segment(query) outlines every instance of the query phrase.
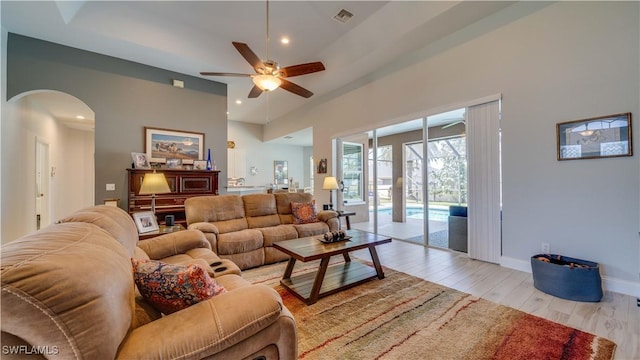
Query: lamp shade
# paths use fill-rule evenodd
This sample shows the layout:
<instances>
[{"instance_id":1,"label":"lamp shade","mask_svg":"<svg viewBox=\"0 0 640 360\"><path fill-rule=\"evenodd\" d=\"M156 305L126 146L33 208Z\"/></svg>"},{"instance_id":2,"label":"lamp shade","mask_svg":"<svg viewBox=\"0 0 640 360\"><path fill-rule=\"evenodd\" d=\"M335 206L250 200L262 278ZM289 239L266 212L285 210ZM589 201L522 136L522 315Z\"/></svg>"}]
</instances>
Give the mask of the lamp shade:
<instances>
[{"instance_id":1,"label":"lamp shade","mask_svg":"<svg viewBox=\"0 0 640 360\"><path fill-rule=\"evenodd\" d=\"M335 190L339 189L339 187L336 178L331 176L328 176L324 178L323 187L324 190Z\"/></svg>"},{"instance_id":2,"label":"lamp shade","mask_svg":"<svg viewBox=\"0 0 640 360\"><path fill-rule=\"evenodd\" d=\"M264 75L256 75L251 78L254 84L264 91L270 91L274 90L280 86L282 82L280 78L272 75L262 74Z\"/></svg>"},{"instance_id":3,"label":"lamp shade","mask_svg":"<svg viewBox=\"0 0 640 360\"><path fill-rule=\"evenodd\" d=\"M167 193L171 192L167 181L163 173L158 173L154 172L145 174L139 192L140 195L160 194Z\"/></svg>"}]
</instances>

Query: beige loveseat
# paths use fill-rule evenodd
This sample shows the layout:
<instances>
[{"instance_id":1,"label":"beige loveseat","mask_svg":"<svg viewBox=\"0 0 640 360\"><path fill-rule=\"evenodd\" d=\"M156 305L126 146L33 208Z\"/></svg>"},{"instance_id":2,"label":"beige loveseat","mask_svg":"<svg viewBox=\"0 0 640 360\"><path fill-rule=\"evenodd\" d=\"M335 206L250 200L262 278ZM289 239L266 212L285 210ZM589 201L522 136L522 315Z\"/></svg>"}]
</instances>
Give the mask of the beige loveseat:
<instances>
[{"instance_id":1,"label":"beige loveseat","mask_svg":"<svg viewBox=\"0 0 640 360\"><path fill-rule=\"evenodd\" d=\"M203 232L211 244L212 248L221 258L231 260L242 269L246 269L285 260L288 256L272 247L274 242L309 236L320 235L326 232L339 230L338 214L334 211L321 211L317 214L318 222L297 224L292 213L292 203L312 203L312 195L307 193L275 193L268 194L226 195L193 197L185 200L185 212L189 229L197 229Z\"/></svg>"},{"instance_id":2,"label":"beige loveseat","mask_svg":"<svg viewBox=\"0 0 640 360\"><path fill-rule=\"evenodd\" d=\"M297 355L297 339L295 321L274 289L261 285L252 285L232 272L239 272L236 267L217 272L212 268L216 281L226 288L227 292L165 316L156 311L138 295L134 282L131 258L145 259L152 257L176 263L199 263L220 262L201 232L192 230L161 236L139 243L135 224L126 212L115 207L95 206L78 212L51 226L3 245L1 249L1 337L3 358L116 359L295 359Z\"/></svg>"}]
</instances>

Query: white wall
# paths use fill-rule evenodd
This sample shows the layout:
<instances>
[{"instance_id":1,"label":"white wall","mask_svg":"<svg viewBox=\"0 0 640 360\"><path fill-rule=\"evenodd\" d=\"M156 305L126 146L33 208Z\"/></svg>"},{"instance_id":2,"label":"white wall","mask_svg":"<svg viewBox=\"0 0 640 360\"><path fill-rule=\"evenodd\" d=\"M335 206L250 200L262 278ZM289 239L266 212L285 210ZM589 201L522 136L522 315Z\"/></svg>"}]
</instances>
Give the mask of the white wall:
<instances>
[{"instance_id":1,"label":"white wall","mask_svg":"<svg viewBox=\"0 0 640 360\"><path fill-rule=\"evenodd\" d=\"M289 178L293 178L295 182L299 182L302 188L305 180L306 171L308 171L308 158L305 157L305 149L303 146L276 144L267 143L262 141L263 125L245 123L234 121L229 121L228 126L228 139L235 142L236 145L235 150L244 156L244 171L245 185L250 186L267 186L274 182L274 160L284 160L288 161L288 170ZM258 173L255 175L250 175L249 170L252 166L258 167ZM226 185L224 178L221 182L222 191Z\"/></svg>"},{"instance_id":2,"label":"white wall","mask_svg":"<svg viewBox=\"0 0 640 360\"><path fill-rule=\"evenodd\" d=\"M55 205L55 213L63 216L79 209L90 206L96 203L94 199L94 157L95 137L93 131L84 131L62 126L61 129L61 161L56 162L57 192L58 200Z\"/></svg>"},{"instance_id":3,"label":"white wall","mask_svg":"<svg viewBox=\"0 0 640 360\"><path fill-rule=\"evenodd\" d=\"M2 126L3 140L1 145L3 154L8 155L3 158L2 199L2 242L8 242L36 230L35 215L35 160L36 136L49 144L50 165L56 168L55 176L50 179L50 194L44 194L51 197L50 216L51 222L76 210L93 204L93 134L68 128L30 100L29 95L24 95L4 104Z\"/></svg>"},{"instance_id":4,"label":"white wall","mask_svg":"<svg viewBox=\"0 0 640 360\"><path fill-rule=\"evenodd\" d=\"M638 129L640 113L639 2L560 2L549 5L532 2L520 2L502 11L409 56L362 82L359 88L349 91L338 91L339 97L311 104L301 112L273 121L265 127L265 140L310 126L314 126L314 158L330 158L332 138L451 109L457 104L495 94L502 93L503 165L503 263L516 268L529 269L529 257L541 251L541 242L549 242L553 252L600 262L610 290L640 295L639 271L640 267L638 226L640 169L638 156L598 160L556 161L555 123L622 112L632 112L634 128ZM638 130L632 138L638 149Z\"/></svg>"}]
</instances>

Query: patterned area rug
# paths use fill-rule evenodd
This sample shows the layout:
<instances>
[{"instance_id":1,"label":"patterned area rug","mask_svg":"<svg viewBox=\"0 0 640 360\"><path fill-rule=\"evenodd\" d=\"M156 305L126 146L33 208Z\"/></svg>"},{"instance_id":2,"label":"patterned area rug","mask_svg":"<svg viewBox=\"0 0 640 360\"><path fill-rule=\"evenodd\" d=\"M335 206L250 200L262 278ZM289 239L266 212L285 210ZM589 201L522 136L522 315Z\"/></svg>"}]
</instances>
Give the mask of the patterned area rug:
<instances>
[{"instance_id":1,"label":"patterned area rug","mask_svg":"<svg viewBox=\"0 0 640 360\"><path fill-rule=\"evenodd\" d=\"M472 359L572 359L612 359L616 345L612 341L559 324L402 273L385 268L385 279L372 281L321 299L315 304L307 306L278 284L286 262L242 272L244 277L254 283L262 283L276 288L288 309L292 312L297 322L299 359ZM316 263L297 264L293 275L316 270Z\"/></svg>"}]
</instances>

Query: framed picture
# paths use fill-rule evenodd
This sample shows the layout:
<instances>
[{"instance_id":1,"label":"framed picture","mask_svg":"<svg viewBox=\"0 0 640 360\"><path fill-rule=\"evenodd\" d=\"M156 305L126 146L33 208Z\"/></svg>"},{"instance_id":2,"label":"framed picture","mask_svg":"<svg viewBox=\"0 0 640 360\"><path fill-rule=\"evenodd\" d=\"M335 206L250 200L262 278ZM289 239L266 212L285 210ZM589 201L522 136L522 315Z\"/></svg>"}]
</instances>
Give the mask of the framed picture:
<instances>
[{"instance_id":1,"label":"framed picture","mask_svg":"<svg viewBox=\"0 0 640 360\"><path fill-rule=\"evenodd\" d=\"M176 158L166 159L166 168L171 169L182 169L183 161L184 160Z\"/></svg>"},{"instance_id":2,"label":"framed picture","mask_svg":"<svg viewBox=\"0 0 640 360\"><path fill-rule=\"evenodd\" d=\"M322 159L321 158L318 164L318 173L321 174L327 173L327 159L325 158Z\"/></svg>"},{"instance_id":3,"label":"framed picture","mask_svg":"<svg viewBox=\"0 0 640 360\"><path fill-rule=\"evenodd\" d=\"M157 162L162 159L167 158L175 158L185 160L198 160L203 158L204 154L204 133L180 131L178 130L145 127L145 150L150 162Z\"/></svg>"},{"instance_id":4,"label":"framed picture","mask_svg":"<svg viewBox=\"0 0 640 360\"><path fill-rule=\"evenodd\" d=\"M150 211L142 212L133 213L133 217L136 225L140 234L159 230L159 227L155 217L154 213Z\"/></svg>"},{"instance_id":5,"label":"framed picture","mask_svg":"<svg viewBox=\"0 0 640 360\"><path fill-rule=\"evenodd\" d=\"M133 152L131 153L132 157L134 166L134 168L148 169L151 168L150 162L149 162L146 154L142 153Z\"/></svg>"},{"instance_id":6,"label":"framed picture","mask_svg":"<svg viewBox=\"0 0 640 360\"><path fill-rule=\"evenodd\" d=\"M279 185L280 184L287 184L288 182L288 162L285 160L278 160L274 161L274 176L275 184Z\"/></svg>"},{"instance_id":7,"label":"framed picture","mask_svg":"<svg viewBox=\"0 0 640 360\"><path fill-rule=\"evenodd\" d=\"M206 170L206 160L194 160L193 165L194 170Z\"/></svg>"},{"instance_id":8,"label":"framed picture","mask_svg":"<svg viewBox=\"0 0 640 360\"><path fill-rule=\"evenodd\" d=\"M587 159L628 156L632 156L632 144L631 113L623 113L618 114L560 123L556 124L557 140L557 160Z\"/></svg>"}]
</instances>

